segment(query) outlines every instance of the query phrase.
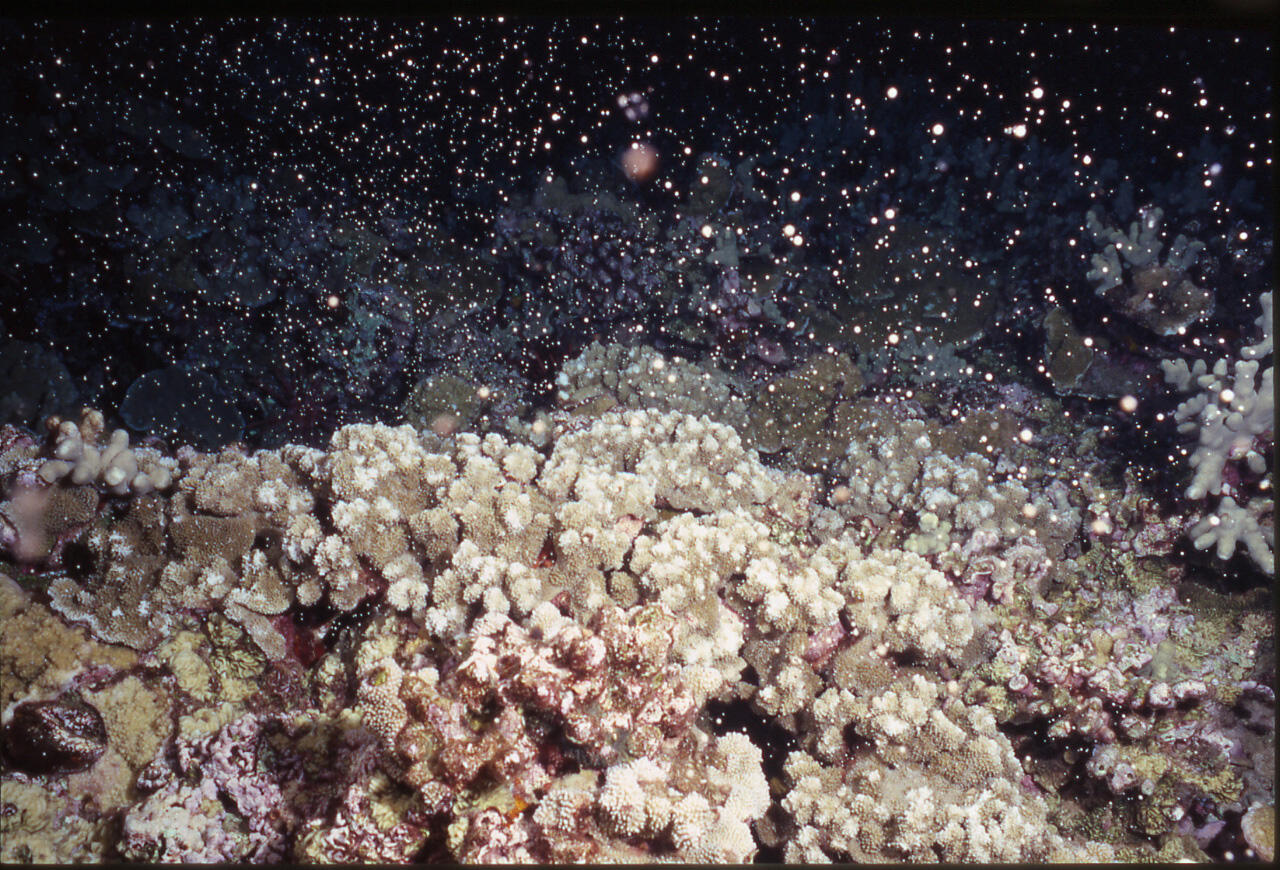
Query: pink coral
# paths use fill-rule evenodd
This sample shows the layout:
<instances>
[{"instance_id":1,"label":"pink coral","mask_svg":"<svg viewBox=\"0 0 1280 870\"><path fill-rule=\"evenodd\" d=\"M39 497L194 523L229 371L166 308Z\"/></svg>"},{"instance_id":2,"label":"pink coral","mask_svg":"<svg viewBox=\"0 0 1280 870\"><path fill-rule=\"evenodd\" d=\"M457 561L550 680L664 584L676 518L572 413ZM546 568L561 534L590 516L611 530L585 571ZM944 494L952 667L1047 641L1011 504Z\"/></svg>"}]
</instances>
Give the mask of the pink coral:
<instances>
[{"instance_id":1,"label":"pink coral","mask_svg":"<svg viewBox=\"0 0 1280 870\"><path fill-rule=\"evenodd\" d=\"M407 802L402 812L388 811L383 796L390 786L377 765L381 755L377 742L369 732L359 729L345 734L340 746L344 765L325 771L325 778L333 777L318 793L337 796L333 808L316 807L305 814L308 820L299 835L294 857L300 861L332 863L407 863L413 860L428 838L434 809L417 801Z\"/></svg>"},{"instance_id":2,"label":"pink coral","mask_svg":"<svg viewBox=\"0 0 1280 870\"><path fill-rule=\"evenodd\" d=\"M177 772L183 776L171 780L126 815L121 846L126 856L155 861L213 862L229 861L274 862L284 858L290 831L298 820L289 810L281 785L301 778L299 759L277 749L265 754L261 749L268 721L248 713L213 734L194 739L179 739L176 748Z\"/></svg>"},{"instance_id":3,"label":"pink coral","mask_svg":"<svg viewBox=\"0 0 1280 870\"><path fill-rule=\"evenodd\" d=\"M360 694L367 724L391 746L394 763L407 767L407 780L419 789L441 781L454 790L466 787L486 772L509 784L514 793L528 797L564 770L568 753L593 766L609 765L624 751L636 756L655 751L687 730L698 708L671 657L676 619L665 607L649 605L623 610L613 605L598 612L586 628L568 619L548 617L546 627L529 631L503 615L492 612L477 620L469 635L469 653L443 678L431 667L398 674L399 666L384 664L368 673Z\"/></svg>"}]
</instances>

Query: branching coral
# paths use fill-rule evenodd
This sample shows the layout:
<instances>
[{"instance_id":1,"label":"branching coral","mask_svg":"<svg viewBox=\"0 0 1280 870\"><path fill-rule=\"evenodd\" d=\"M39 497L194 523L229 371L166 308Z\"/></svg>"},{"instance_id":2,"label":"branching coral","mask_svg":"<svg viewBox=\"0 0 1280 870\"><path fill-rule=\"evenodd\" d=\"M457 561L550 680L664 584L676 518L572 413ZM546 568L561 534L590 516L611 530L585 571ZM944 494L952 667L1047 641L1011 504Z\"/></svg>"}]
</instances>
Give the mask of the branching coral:
<instances>
[{"instance_id":1,"label":"branching coral","mask_svg":"<svg viewBox=\"0 0 1280 870\"><path fill-rule=\"evenodd\" d=\"M1158 260L1165 243L1160 238L1164 210L1154 207L1140 210L1137 221L1132 221L1127 235L1117 229L1105 227L1094 210L1087 212L1087 226L1096 243L1105 246L1102 252L1091 257L1093 268L1087 276L1095 285L1095 292L1136 323L1159 334L1168 335L1183 331L1190 324L1209 315L1214 306L1214 294L1193 284L1188 275L1206 244L1180 235L1175 238L1163 263Z\"/></svg>"},{"instance_id":2,"label":"branching coral","mask_svg":"<svg viewBox=\"0 0 1280 870\"><path fill-rule=\"evenodd\" d=\"M1189 531L1194 544L1199 550L1215 546L1218 558L1228 559L1242 542L1251 557L1267 574L1274 574L1274 494L1270 482L1268 458L1274 451L1274 404L1273 365L1267 362L1273 355L1272 292L1260 295L1261 314L1254 321L1261 334L1260 341L1242 348L1239 359L1232 364L1222 357L1210 368L1202 358L1190 367L1181 359L1162 362L1167 381L1182 392L1193 393L1174 412L1179 432L1196 435L1197 443L1188 460L1194 472L1185 494L1194 502L1218 495L1216 507Z\"/></svg>"}]
</instances>

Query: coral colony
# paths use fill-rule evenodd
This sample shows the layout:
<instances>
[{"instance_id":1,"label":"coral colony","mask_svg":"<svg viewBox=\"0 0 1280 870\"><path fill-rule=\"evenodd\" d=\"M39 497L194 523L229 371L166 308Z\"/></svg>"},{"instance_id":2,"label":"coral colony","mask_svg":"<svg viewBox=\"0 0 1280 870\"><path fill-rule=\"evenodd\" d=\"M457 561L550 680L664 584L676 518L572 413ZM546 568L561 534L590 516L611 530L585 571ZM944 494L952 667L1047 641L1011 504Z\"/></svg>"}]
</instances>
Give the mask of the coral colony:
<instances>
[{"instance_id":1,"label":"coral colony","mask_svg":"<svg viewBox=\"0 0 1280 870\"><path fill-rule=\"evenodd\" d=\"M1271 44L1244 19L1217 27L901 20L495 19L0 23L0 210L0 859L6 862L1267 861L1274 859L1274 454Z\"/></svg>"}]
</instances>

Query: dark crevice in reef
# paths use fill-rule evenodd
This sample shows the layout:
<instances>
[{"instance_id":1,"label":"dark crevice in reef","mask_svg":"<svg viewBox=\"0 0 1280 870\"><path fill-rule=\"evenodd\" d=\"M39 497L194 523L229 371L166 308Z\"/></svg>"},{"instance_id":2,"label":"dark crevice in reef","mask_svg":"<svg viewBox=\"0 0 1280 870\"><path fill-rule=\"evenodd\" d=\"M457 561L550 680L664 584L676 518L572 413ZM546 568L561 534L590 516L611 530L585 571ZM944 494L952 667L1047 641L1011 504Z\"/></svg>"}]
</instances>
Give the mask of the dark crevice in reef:
<instances>
[{"instance_id":1,"label":"dark crevice in reef","mask_svg":"<svg viewBox=\"0 0 1280 870\"><path fill-rule=\"evenodd\" d=\"M95 570L95 558L82 537L64 545L62 552L62 566L67 575L76 580L81 581L89 577Z\"/></svg>"},{"instance_id":2,"label":"dark crevice in reef","mask_svg":"<svg viewBox=\"0 0 1280 870\"><path fill-rule=\"evenodd\" d=\"M750 702L737 699L729 702L714 700L708 702L705 715L712 733L718 736L734 732L745 732L756 746L761 748L763 759L763 768L766 779L781 777L783 764L788 754L799 746L794 735L771 718L762 715L751 708Z\"/></svg>"}]
</instances>

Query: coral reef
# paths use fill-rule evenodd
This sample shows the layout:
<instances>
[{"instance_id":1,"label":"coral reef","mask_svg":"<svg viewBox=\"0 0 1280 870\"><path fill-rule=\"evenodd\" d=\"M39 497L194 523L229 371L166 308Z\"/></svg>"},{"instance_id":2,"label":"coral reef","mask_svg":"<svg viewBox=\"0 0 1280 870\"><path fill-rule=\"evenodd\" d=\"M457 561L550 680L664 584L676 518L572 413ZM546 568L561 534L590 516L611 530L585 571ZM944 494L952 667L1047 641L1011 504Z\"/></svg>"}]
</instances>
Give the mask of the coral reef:
<instances>
[{"instance_id":1,"label":"coral reef","mask_svg":"<svg viewBox=\"0 0 1280 870\"><path fill-rule=\"evenodd\" d=\"M465 18L420 22L122 22L0 21L6 171L0 189L0 284L7 290L0 340L0 862L407 863L1218 861L1274 858L1275 703L1272 220L1263 195L1268 89L1255 80L1267 44L1250 34L1149 32L1151 52L1126 51L1132 33L989 22L825 29L806 19L664 23L526 19L500 28ZM1151 71L1194 56L1191 97Z\"/></svg>"},{"instance_id":2,"label":"coral reef","mask_svg":"<svg viewBox=\"0 0 1280 870\"><path fill-rule=\"evenodd\" d=\"M995 612L1000 628L993 658L973 670L963 696L984 702L1000 720L1019 723L1023 740L1041 734L1053 751L1042 745L1028 771L1048 791L1056 790L1068 777L1091 777L1115 795L1130 795L1135 802L1120 808L1131 827L1155 831L1176 823L1199 826L1203 847L1229 811L1268 793L1270 787L1225 774L1234 760L1257 752L1258 741L1271 741L1274 727L1266 720L1233 723L1226 709L1268 704L1273 694L1263 681L1271 662L1264 646L1241 646L1235 633L1242 620L1248 634L1264 639L1274 630L1259 613L1240 612L1232 601L1200 591L1184 603L1168 585L1181 573L1156 559L1148 565L1127 553L1095 558L1094 552L1068 566L1042 599L1028 607L999 605ZM1055 616L1053 625L1027 624L1027 611L1040 608Z\"/></svg>"},{"instance_id":3,"label":"coral reef","mask_svg":"<svg viewBox=\"0 0 1280 870\"><path fill-rule=\"evenodd\" d=\"M849 356L820 353L789 374L755 381L643 347L593 344L558 374L558 408L480 435L458 420L446 426L355 424L338 429L325 450L292 445L270 451L133 448L118 434L104 447L102 415L86 410L80 426L55 420L44 442L5 429L5 517L36 492L17 535L6 550L33 591L1 581L4 783L15 857L111 856L151 861L411 861L433 856L469 861L747 861L762 853L792 860L1094 860L1197 857L1227 838L1260 845L1256 808L1274 799L1269 778L1274 630L1260 599L1197 591L1169 556L1188 520L1162 510L1137 472L1110 473L1081 424L1029 389L962 381L913 394L869 389ZM128 453L133 476L111 473ZM29 785L49 784L37 806Z\"/></svg>"},{"instance_id":4,"label":"coral reef","mask_svg":"<svg viewBox=\"0 0 1280 870\"><path fill-rule=\"evenodd\" d=\"M703 402L745 420L753 406L730 381L648 351L596 349L593 368L569 366L560 381L566 407L546 415L534 444L489 434L359 424L338 430L328 449L177 451L168 492L136 492L94 514L76 536L76 566L47 587L54 608L102 639L135 648L105 659L77 639L92 676L32 658L5 718L6 746L42 758L4 775L13 789L40 776L68 784L50 798L86 832L88 847L142 860L406 860L435 850L461 860L616 860L646 856L705 862L747 860L766 847L791 860L1031 860L1139 855L1144 847L1123 837L1103 843L1041 794L1070 757L1019 756L1027 723L1045 722L1049 741L1096 740L1098 749L1078 762L1112 794L1128 828L1149 836L1209 838L1233 806L1268 798L1262 784L1229 777L1219 758L1260 751L1253 732L1222 730L1227 705L1266 697L1255 654L1270 629L1245 611L1245 646L1225 647L1156 581L1126 594L1097 590L1075 544L1088 518L1121 498L1064 444L1071 424L1020 394L1017 417L997 403L940 422L916 403L837 394L823 383L860 384L846 359L820 357L795 380L845 404L846 455L829 489L819 476L767 467L733 427L691 413ZM1158 560L1165 537L1136 536L1149 512L1129 477L1129 500L1090 552L1117 560ZM787 753L718 722L730 711L788 734ZM9 461L31 473L64 444L16 441ZM33 604L18 604L9 626L74 635ZM1039 621L1053 613L1072 613L1070 638ZM1173 730L1179 753L1153 752L1151 737ZM101 843L102 819L120 818L119 839ZM1032 646L1012 640L1009 619L1040 639ZM1124 809L1132 788L1149 795L1150 809ZM64 477L46 487L97 492ZM354 760L336 770L325 760L336 751ZM1227 656L1205 659L1192 637ZM1164 660L1156 680L1135 669Z\"/></svg>"},{"instance_id":5,"label":"coral reef","mask_svg":"<svg viewBox=\"0 0 1280 870\"><path fill-rule=\"evenodd\" d=\"M1046 372L1057 394L1113 398L1150 395L1158 379L1155 363L1150 360L1127 353L1104 335L1085 335L1065 309L1056 306L1046 313L1042 322L1045 339L1044 347Z\"/></svg>"}]
</instances>

